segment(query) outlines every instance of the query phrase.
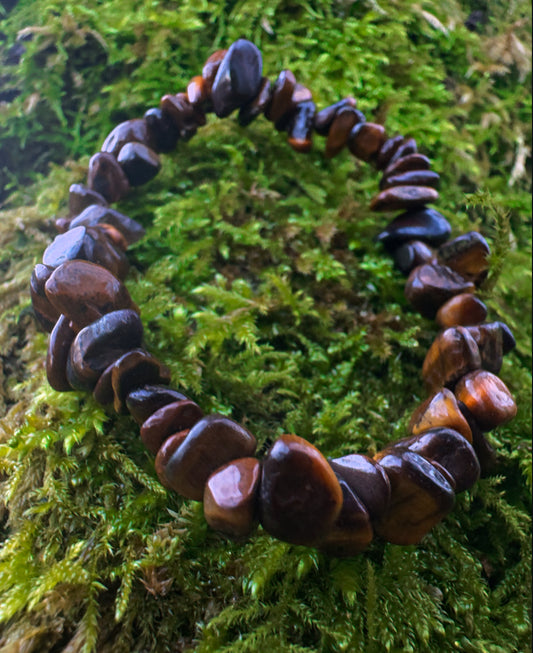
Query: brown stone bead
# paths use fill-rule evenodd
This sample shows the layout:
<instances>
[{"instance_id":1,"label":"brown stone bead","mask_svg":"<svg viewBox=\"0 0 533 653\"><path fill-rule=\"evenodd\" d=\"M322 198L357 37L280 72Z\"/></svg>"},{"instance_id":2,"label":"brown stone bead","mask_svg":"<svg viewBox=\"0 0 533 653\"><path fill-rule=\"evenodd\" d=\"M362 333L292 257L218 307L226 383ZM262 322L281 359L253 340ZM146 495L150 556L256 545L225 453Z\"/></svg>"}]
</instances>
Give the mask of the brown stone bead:
<instances>
[{"instance_id":1,"label":"brown stone bead","mask_svg":"<svg viewBox=\"0 0 533 653\"><path fill-rule=\"evenodd\" d=\"M180 400L180 401L169 403L152 413L142 425L140 431L141 440L150 453L156 454L165 439L173 433L191 428L203 417L203 413L200 407L194 402L190 400Z\"/></svg>"},{"instance_id":2,"label":"brown stone bead","mask_svg":"<svg viewBox=\"0 0 533 653\"><path fill-rule=\"evenodd\" d=\"M138 313L138 309L133 302L125 286L105 268L90 262L79 260L67 261L55 269L45 285L45 292L52 305L71 320L75 329L79 330L100 318L107 313L122 309L131 309Z\"/></svg>"},{"instance_id":3,"label":"brown stone bead","mask_svg":"<svg viewBox=\"0 0 533 653\"><path fill-rule=\"evenodd\" d=\"M385 189L398 186L417 186L432 187L436 189L439 187L440 177L436 172L429 170L414 170L392 175L387 177L383 184L380 184L380 188Z\"/></svg>"},{"instance_id":4,"label":"brown stone bead","mask_svg":"<svg viewBox=\"0 0 533 653\"><path fill-rule=\"evenodd\" d=\"M388 166L393 165L397 161L409 155L417 153L417 148L416 141L412 138L408 138L403 140L403 141L394 152L391 157L388 163Z\"/></svg>"},{"instance_id":5,"label":"brown stone bead","mask_svg":"<svg viewBox=\"0 0 533 653\"><path fill-rule=\"evenodd\" d=\"M33 269L30 281L30 295L34 314L37 320L38 325L46 332L50 333L62 313L52 304L46 295L45 290L45 285L53 272L53 269L43 264L37 264Z\"/></svg>"},{"instance_id":6,"label":"brown stone bead","mask_svg":"<svg viewBox=\"0 0 533 653\"><path fill-rule=\"evenodd\" d=\"M346 106L337 110L329 129L326 142L325 151L326 158L332 158L340 152L348 142L352 130L359 121L359 116L357 110L350 106Z\"/></svg>"},{"instance_id":7,"label":"brown stone bead","mask_svg":"<svg viewBox=\"0 0 533 653\"><path fill-rule=\"evenodd\" d=\"M77 333L70 326L70 320L61 314L50 334L46 362L46 373L48 381L51 387L57 391L61 392L73 390L67 378L66 371L67 362L71 345Z\"/></svg>"},{"instance_id":8,"label":"brown stone bead","mask_svg":"<svg viewBox=\"0 0 533 653\"><path fill-rule=\"evenodd\" d=\"M348 140L348 148L355 157L366 162L370 161L376 156L386 139L385 128L381 125L369 122L364 122L355 125L350 132Z\"/></svg>"},{"instance_id":9,"label":"brown stone bead","mask_svg":"<svg viewBox=\"0 0 533 653\"><path fill-rule=\"evenodd\" d=\"M92 258L92 262L95 262L103 266L119 279L123 279L127 276L129 269L129 262L122 247L117 247L112 239L108 236L108 232L98 224L96 227L87 227L87 233L93 242ZM124 241L123 237L117 232L119 237ZM110 225L110 229L114 229Z\"/></svg>"},{"instance_id":10,"label":"brown stone bead","mask_svg":"<svg viewBox=\"0 0 533 653\"><path fill-rule=\"evenodd\" d=\"M142 349L135 349L124 354L112 364L111 380L114 396L114 408L117 413L124 415L127 411L125 401L129 393L133 390L148 384L170 383L170 370L153 356Z\"/></svg>"},{"instance_id":11,"label":"brown stone bead","mask_svg":"<svg viewBox=\"0 0 533 653\"><path fill-rule=\"evenodd\" d=\"M296 83L293 93L292 98L292 102L296 105L304 102L308 102L312 101L312 93L310 89L299 83Z\"/></svg>"},{"instance_id":12,"label":"brown stone bead","mask_svg":"<svg viewBox=\"0 0 533 653\"><path fill-rule=\"evenodd\" d=\"M92 190L81 184L72 184L69 188L69 217L74 217L81 213L85 209L89 206L94 205L98 205L108 207L108 203L102 195L96 191Z\"/></svg>"},{"instance_id":13,"label":"brown stone bead","mask_svg":"<svg viewBox=\"0 0 533 653\"><path fill-rule=\"evenodd\" d=\"M387 476L384 471L376 461L362 454L352 454L329 460L330 465L338 478L342 478L361 501L367 510L372 521L379 519L387 509L390 499L390 484Z\"/></svg>"},{"instance_id":14,"label":"brown stone bead","mask_svg":"<svg viewBox=\"0 0 533 653\"><path fill-rule=\"evenodd\" d=\"M288 128L288 144L296 151L304 153L311 151L312 143L313 119L316 109L315 104L311 101L306 101L298 104L290 120Z\"/></svg>"},{"instance_id":15,"label":"brown stone bead","mask_svg":"<svg viewBox=\"0 0 533 653\"><path fill-rule=\"evenodd\" d=\"M496 473L499 463L498 456L494 448L485 436L474 418L462 402L458 400L458 405L469 425L471 429L473 439L472 444L480 465L481 474L481 478L486 478Z\"/></svg>"},{"instance_id":16,"label":"brown stone bead","mask_svg":"<svg viewBox=\"0 0 533 653\"><path fill-rule=\"evenodd\" d=\"M126 239L122 233L115 227L109 224L105 223L99 223L95 228L99 229L107 238L114 246L117 250L126 251L128 247L128 243Z\"/></svg>"},{"instance_id":17,"label":"brown stone bead","mask_svg":"<svg viewBox=\"0 0 533 653\"><path fill-rule=\"evenodd\" d=\"M337 112L346 107L352 107L355 111L357 104L355 98L351 97L347 97L323 109L315 114L314 123L314 128L317 133L323 136L327 135ZM359 122L364 122L365 120L363 114L361 114L362 118Z\"/></svg>"},{"instance_id":18,"label":"brown stone bead","mask_svg":"<svg viewBox=\"0 0 533 653\"><path fill-rule=\"evenodd\" d=\"M387 226L386 229L377 236L376 240L382 243L389 251L394 251L401 243L412 240L419 240L434 246L438 245L445 241L449 236L451 232L451 227L449 223L443 215L434 209L426 207L407 211L393 219Z\"/></svg>"},{"instance_id":19,"label":"brown stone bead","mask_svg":"<svg viewBox=\"0 0 533 653\"><path fill-rule=\"evenodd\" d=\"M141 425L158 409L167 404L188 399L185 395L177 391L166 386L161 385L147 384L142 387L130 391L126 398L126 405L131 415L137 424Z\"/></svg>"},{"instance_id":20,"label":"brown stone bead","mask_svg":"<svg viewBox=\"0 0 533 653\"><path fill-rule=\"evenodd\" d=\"M483 324L468 327L468 330L476 342L479 348L481 357L482 368L496 374L500 371L502 365L504 352L503 339L504 331L500 322L492 322L494 323Z\"/></svg>"},{"instance_id":21,"label":"brown stone bead","mask_svg":"<svg viewBox=\"0 0 533 653\"><path fill-rule=\"evenodd\" d=\"M246 457L229 462L211 474L207 481L204 492L203 503L204 514L207 524L213 529L224 533L234 538L244 538L251 534L257 524L257 502L261 471L260 463L256 458Z\"/></svg>"},{"instance_id":22,"label":"brown stone bead","mask_svg":"<svg viewBox=\"0 0 533 653\"><path fill-rule=\"evenodd\" d=\"M185 497L198 501L202 501L205 485L208 478L219 467L237 458L248 457L254 454L256 447L256 440L254 436L238 423L224 416L215 414L204 417L191 429L187 437L176 452L169 459L164 469L164 473L172 489Z\"/></svg>"},{"instance_id":23,"label":"brown stone bead","mask_svg":"<svg viewBox=\"0 0 533 653\"><path fill-rule=\"evenodd\" d=\"M155 470L162 485L168 489L172 489L170 484L165 475L165 469L169 459L183 442L191 429L186 429L171 435L166 439L158 451L155 460Z\"/></svg>"},{"instance_id":24,"label":"brown stone bead","mask_svg":"<svg viewBox=\"0 0 533 653\"><path fill-rule=\"evenodd\" d=\"M371 210L385 212L408 209L425 206L427 204L436 202L439 196L438 192L433 188L425 186L397 186L385 189L372 199L370 206Z\"/></svg>"},{"instance_id":25,"label":"brown stone bead","mask_svg":"<svg viewBox=\"0 0 533 653\"><path fill-rule=\"evenodd\" d=\"M453 326L467 326L480 324L487 318L487 308L483 302L471 293L462 293L451 298L440 307L436 315L436 321L439 326L443 328L447 328Z\"/></svg>"},{"instance_id":26,"label":"brown stone bead","mask_svg":"<svg viewBox=\"0 0 533 653\"><path fill-rule=\"evenodd\" d=\"M472 432L468 423L461 411L454 395L448 388L442 388L435 393L423 402L414 412L409 423L408 429L413 435L417 435L431 429L438 427L446 427L458 432L472 445Z\"/></svg>"},{"instance_id":27,"label":"brown stone bead","mask_svg":"<svg viewBox=\"0 0 533 653\"><path fill-rule=\"evenodd\" d=\"M393 156L404 141L404 137L398 134L397 136L389 138L383 144L377 156L375 165L378 170L383 170L388 166Z\"/></svg>"},{"instance_id":28,"label":"brown stone bead","mask_svg":"<svg viewBox=\"0 0 533 653\"><path fill-rule=\"evenodd\" d=\"M412 240L404 243L398 246L393 253L393 259L396 267L403 273L407 275L416 267L423 264L436 262L436 256L434 250L422 241L416 240Z\"/></svg>"},{"instance_id":29,"label":"brown stone bead","mask_svg":"<svg viewBox=\"0 0 533 653\"><path fill-rule=\"evenodd\" d=\"M414 452L406 450L389 453L385 450L374 457L385 470L391 484L391 501L387 511L380 521L375 524L375 532L391 543L403 545L417 544L427 532L450 512L454 504L454 492L449 482L428 460Z\"/></svg>"},{"instance_id":30,"label":"brown stone bead","mask_svg":"<svg viewBox=\"0 0 533 653\"><path fill-rule=\"evenodd\" d=\"M481 367L481 358L477 344L465 327L452 327L440 333L433 342L426 355L422 369L422 376L429 390L434 392L444 386L451 386L466 373Z\"/></svg>"},{"instance_id":31,"label":"brown stone bead","mask_svg":"<svg viewBox=\"0 0 533 653\"><path fill-rule=\"evenodd\" d=\"M228 50L226 49L222 49L216 51L207 58L202 70L202 76L206 84L206 93L210 95L213 83L221 63L225 56Z\"/></svg>"},{"instance_id":32,"label":"brown stone bead","mask_svg":"<svg viewBox=\"0 0 533 653\"><path fill-rule=\"evenodd\" d=\"M270 80L263 76L259 91L256 97L251 101L241 107L238 116L238 121L241 126L244 127L248 125L265 111L266 107L270 104L273 90Z\"/></svg>"},{"instance_id":33,"label":"brown stone bead","mask_svg":"<svg viewBox=\"0 0 533 653\"><path fill-rule=\"evenodd\" d=\"M207 86L205 80L200 74L199 76L194 76L189 82L187 86L187 97L191 105L201 105L205 103L208 98L207 90Z\"/></svg>"},{"instance_id":34,"label":"brown stone bead","mask_svg":"<svg viewBox=\"0 0 533 653\"><path fill-rule=\"evenodd\" d=\"M405 172L429 170L431 165L430 159L426 156L418 153L411 154L396 160L388 166L383 172L382 178L380 182L380 189L383 188L389 177L395 176Z\"/></svg>"},{"instance_id":35,"label":"brown stone bead","mask_svg":"<svg viewBox=\"0 0 533 653\"><path fill-rule=\"evenodd\" d=\"M112 374L114 361L106 367L99 377L93 390L93 398L100 404L104 406L108 406L114 402L114 394L112 384Z\"/></svg>"},{"instance_id":36,"label":"brown stone bead","mask_svg":"<svg viewBox=\"0 0 533 653\"><path fill-rule=\"evenodd\" d=\"M91 205L85 209L82 213L72 220L70 227L72 229L81 226L95 226L103 224L108 224L117 229L123 236L128 246L141 239L145 234L144 228L138 223L127 216L113 209L96 205Z\"/></svg>"},{"instance_id":37,"label":"brown stone bead","mask_svg":"<svg viewBox=\"0 0 533 653\"><path fill-rule=\"evenodd\" d=\"M108 153L102 152L98 152L92 156L89 162L87 185L90 189L94 190L100 194L110 203L116 202L126 196L129 190L129 182L124 172L114 156Z\"/></svg>"},{"instance_id":38,"label":"brown stone bead","mask_svg":"<svg viewBox=\"0 0 533 653\"><path fill-rule=\"evenodd\" d=\"M399 441L387 448L387 452L393 453L406 449L422 456L434 464L438 464L451 476L454 489L457 494L472 487L480 477L480 466L472 445L458 432L450 428L442 427L431 429L419 434Z\"/></svg>"},{"instance_id":39,"label":"brown stone bead","mask_svg":"<svg viewBox=\"0 0 533 653\"><path fill-rule=\"evenodd\" d=\"M482 431L489 431L514 418L517 411L517 406L510 392L504 382L491 372L484 370L475 370L462 377L458 382L455 388L455 394L458 400L462 402L475 419Z\"/></svg>"},{"instance_id":40,"label":"brown stone bead","mask_svg":"<svg viewBox=\"0 0 533 653\"><path fill-rule=\"evenodd\" d=\"M162 111L160 107L148 109L143 116L150 134L150 141L154 150L158 153L167 153L173 151L177 144L179 139L179 131L176 125L169 115Z\"/></svg>"},{"instance_id":41,"label":"brown stone bead","mask_svg":"<svg viewBox=\"0 0 533 653\"><path fill-rule=\"evenodd\" d=\"M156 176L161 167L161 162L159 156L152 150L143 144L139 143L127 143L120 151L118 155L117 160L124 171L131 186L138 186L148 182Z\"/></svg>"},{"instance_id":42,"label":"brown stone bead","mask_svg":"<svg viewBox=\"0 0 533 653\"><path fill-rule=\"evenodd\" d=\"M54 225L58 233L65 233L69 228L73 218L69 218L61 217L55 220Z\"/></svg>"},{"instance_id":43,"label":"brown stone bead","mask_svg":"<svg viewBox=\"0 0 533 653\"><path fill-rule=\"evenodd\" d=\"M116 158L123 147L128 143L134 142L144 144L145 146L152 147L152 139L145 120L136 118L121 123L114 128L105 139L101 149L102 152L106 152L112 155Z\"/></svg>"},{"instance_id":44,"label":"brown stone bead","mask_svg":"<svg viewBox=\"0 0 533 653\"><path fill-rule=\"evenodd\" d=\"M143 334L142 323L137 313L132 310L118 310L107 314L84 328L78 333L71 346L67 364L67 377L71 386L81 390L92 390L105 369L129 350L140 346Z\"/></svg>"},{"instance_id":45,"label":"brown stone bead","mask_svg":"<svg viewBox=\"0 0 533 653\"><path fill-rule=\"evenodd\" d=\"M489 266L488 259L490 252L490 247L482 235L477 232L471 231L441 245L438 251L439 262L440 261L464 277L478 284L486 278Z\"/></svg>"},{"instance_id":46,"label":"brown stone bead","mask_svg":"<svg viewBox=\"0 0 533 653\"><path fill-rule=\"evenodd\" d=\"M368 512L362 502L343 478L338 477L343 496L343 501L341 511L325 540L320 544L320 548L328 555L339 557L350 557L356 555L365 550L373 539L373 530Z\"/></svg>"},{"instance_id":47,"label":"brown stone bead","mask_svg":"<svg viewBox=\"0 0 533 653\"><path fill-rule=\"evenodd\" d=\"M294 104L292 100L293 93L296 86L296 80L293 73L289 70L283 70L279 75L273 87L271 101L265 112L265 117L269 120L276 123L283 117L294 109Z\"/></svg>"},{"instance_id":48,"label":"brown stone bead","mask_svg":"<svg viewBox=\"0 0 533 653\"><path fill-rule=\"evenodd\" d=\"M318 544L327 537L339 515L342 507L343 494L339 483L327 460L315 447L305 440L295 435L282 435L271 447L263 463L263 467L260 494L260 521L265 530L278 539L296 544L312 546Z\"/></svg>"},{"instance_id":49,"label":"brown stone bead","mask_svg":"<svg viewBox=\"0 0 533 653\"><path fill-rule=\"evenodd\" d=\"M447 301L453 296L474 290L474 284L464 279L459 275L447 267L436 264L423 264L413 269L410 274L406 283L405 290L406 297L415 309L425 317L433 319L441 305Z\"/></svg>"},{"instance_id":50,"label":"brown stone bead","mask_svg":"<svg viewBox=\"0 0 533 653\"><path fill-rule=\"evenodd\" d=\"M206 120L204 112L197 106L191 105L189 101L186 93L179 93L175 95L164 95L161 100L160 105L161 110L170 117L178 129L180 138L186 141L196 134L198 127L206 124Z\"/></svg>"}]
</instances>

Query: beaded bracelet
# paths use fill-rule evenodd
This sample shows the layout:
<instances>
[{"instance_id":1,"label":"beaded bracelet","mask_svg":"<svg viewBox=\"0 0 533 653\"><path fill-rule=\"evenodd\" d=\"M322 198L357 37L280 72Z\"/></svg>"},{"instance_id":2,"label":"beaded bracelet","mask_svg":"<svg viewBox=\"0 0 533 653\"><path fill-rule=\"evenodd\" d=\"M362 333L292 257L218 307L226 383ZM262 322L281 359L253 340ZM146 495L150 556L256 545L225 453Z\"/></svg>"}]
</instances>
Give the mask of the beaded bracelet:
<instances>
[{"instance_id":1,"label":"beaded bracelet","mask_svg":"<svg viewBox=\"0 0 533 653\"><path fill-rule=\"evenodd\" d=\"M242 39L208 57L201 74L192 78L185 92L163 96L159 107L148 110L141 119L128 120L114 128L89 163L87 186L72 184L69 194L69 217L56 220L59 234L44 252L43 263L34 267L30 287L34 311L39 324L50 333L46 367L48 381L56 391L88 390L101 405L111 404L118 413L129 413L140 426L141 440L154 457L160 483L186 497L203 503L205 518L210 526L237 539L248 536L259 521L268 533L287 542L317 547L333 555L353 555L367 548L375 533L389 542L403 545L416 543L453 508L455 494L471 487L494 464L494 452L483 434L514 417L517 407L508 389L498 377L503 355L515 346L513 335L502 322L485 323L487 308L473 293L487 275L489 247L481 235L473 231L448 241L452 228L442 214L426 205L437 201L439 178L412 138L386 135L384 127L366 120L353 98L346 98L317 112L310 90L298 83L290 70L283 70L273 84L262 75L262 54L251 42ZM403 211L377 236L401 271L408 275L404 293L414 308L442 328L427 354L421 371L430 396L413 412L407 437L387 446L372 458L358 453L328 460L312 444L294 434L283 435L274 442L261 463L255 456L256 439L247 429L224 415L205 415L197 404L170 386L170 371L142 347L143 329L138 310L122 281L129 270L125 250L145 234L140 224L108 206L124 197L130 188L150 181L160 169L159 153L172 151L180 140L190 139L205 122L207 111L224 118L238 108L238 121L243 127L262 114L280 131L287 131L289 145L299 152L310 151L313 131L326 138L325 155L332 158L344 148L381 172L380 191L369 206L379 212Z\"/></svg>"}]
</instances>

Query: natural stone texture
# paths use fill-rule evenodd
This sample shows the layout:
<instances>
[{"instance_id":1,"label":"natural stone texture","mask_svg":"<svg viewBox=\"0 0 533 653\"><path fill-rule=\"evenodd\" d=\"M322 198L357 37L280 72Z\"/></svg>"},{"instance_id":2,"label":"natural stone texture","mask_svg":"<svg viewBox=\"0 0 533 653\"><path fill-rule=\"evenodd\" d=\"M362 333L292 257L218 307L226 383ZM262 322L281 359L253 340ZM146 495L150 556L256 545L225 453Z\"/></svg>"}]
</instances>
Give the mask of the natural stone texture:
<instances>
[{"instance_id":1,"label":"natural stone texture","mask_svg":"<svg viewBox=\"0 0 533 653\"><path fill-rule=\"evenodd\" d=\"M436 202L439 196L438 192L433 188L424 186L411 185L407 186L397 186L385 189L372 199L370 206L371 210L382 212L386 212L416 208L424 206L427 204Z\"/></svg>"},{"instance_id":2,"label":"natural stone texture","mask_svg":"<svg viewBox=\"0 0 533 653\"><path fill-rule=\"evenodd\" d=\"M172 489L171 485L165 475L165 470L168 462L175 452L184 441L190 430L186 428L185 430L175 433L168 437L163 443L156 455L154 464L155 470L160 481L165 488Z\"/></svg>"},{"instance_id":3,"label":"natural stone texture","mask_svg":"<svg viewBox=\"0 0 533 653\"><path fill-rule=\"evenodd\" d=\"M436 323L443 328L447 328L453 326L468 326L480 324L487 318L487 308L481 300L471 293L462 293L451 298L440 307L436 315Z\"/></svg>"},{"instance_id":4,"label":"natural stone texture","mask_svg":"<svg viewBox=\"0 0 533 653\"><path fill-rule=\"evenodd\" d=\"M113 209L96 205L91 205L70 222L70 230L79 226L96 226L102 224L108 224L116 228L124 237L128 245L130 245L139 240L145 235L145 230L141 225L127 216Z\"/></svg>"},{"instance_id":5,"label":"natural stone texture","mask_svg":"<svg viewBox=\"0 0 533 653\"><path fill-rule=\"evenodd\" d=\"M359 114L356 109L350 106L338 108L329 128L325 149L325 154L326 158L332 158L341 151L348 142L352 129L360 120Z\"/></svg>"},{"instance_id":6,"label":"natural stone texture","mask_svg":"<svg viewBox=\"0 0 533 653\"><path fill-rule=\"evenodd\" d=\"M166 438L172 434L183 430L192 428L203 416L203 412L197 404L190 400L182 400L170 403L163 406L149 416L145 422L141 425L140 435L144 445L151 453L155 455Z\"/></svg>"},{"instance_id":7,"label":"natural stone texture","mask_svg":"<svg viewBox=\"0 0 533 653\"><path fill-rule=\"evenodd\" d=\"M448 388L442 388L427 399L416 409L411 417L408 428L413 435L418 435L423 432L437 427L445 427L450 428L460 433L468 442L472 443L472 431L466 419L460 410L454 395Z\"/></svg>"},{"instance_id":8,"label":"natural stone texture","mask_svg":"<svg viewBox=\"0 0 533 653\"><path fill-rule=\"evenodd\" d=\"M436 256L434 250L425 243L419 240L413 240L401 244L393 251L393 259L396 266L401 272L407 275L416 267L423 264L436 262Z\"/></svg>"},{"instance_id":9,"label":"natural stone texture","mask_svg":"<svg viewBox=\"0 0 533 653\"><path fill-rule=\"evenodd\" d=\"M265 117L269 120L275 123L279 122L286 114L290 114L294 108L294 104L292 100L293 93L296 86L296 80L293 73L289 70L282 70L272 88L271 100L265 111Z\"/></svg>"},{"instance_id":10,"label":"natural stone texture","mask_svg":"<svg viewBox=\"0 0 533 653\"><path fill-rule=\"evenodd\" d=\"M481 357L477 344L465 327L452 327L440 333L433 342L426 355L422 369L422 375L425 382L430 391L434 392L445 386L452 386L461 377L465 374L481 367Z\"/></svg>"},{"instance_id":11,"label":"natural stone texture","mask_svg":"<svg viewBox=\"0 0 533 653\"><path fill-rule=\"evenodd\" d=\"M383 244L388 249L392 249L404 242L412 240L418 240L436 246L447 240L451 232L451 226L444 216L437 211L428 207L420 209L412 210L403 213L388 224L385 230L377 236L377 240Z\"/></svg>"},{"instance_id":12,"label":"natural stone texture","mask_svg":"<svg viewBox=\"0 0 533 653\"><path fill-rule=\"evenodd\" d=\"M160 107L163 113L170 117L178 131L179 137L186 142L196 134L198 127L206 124L206 118L204 112L197 106L191 105L189 101L186 93L179 93L175 95L164 95L161 100Z\"/></svg>"},{"instance_id":13,"label":"natural stone texture","mask_svg":"<svg viewBox=\"0 0 533 653\"><path fill-rule=\"evenodd\" d=\"M322 136L326 136L336 115L339 110L349 107L356 109L357 103L353 97L347 97L327 107L316 113L314 120L314 127L316 132ZM358 122L364 122L365 120L364 115L360 112L358 112L359 116Z\"/></svg>"},{"instance_id":14,"label":"natural stone texture","mask_svg":"<svg viewBox=\"0 0 533 653\"><path fill-rule=\"evenodd\" d=\"M438 251L438 255L439 261L446 265L464 277L478 284L486 278L489 266L488 259L490 252L490 248L484 237L477 232L471 231L441 245Z\"/></svg>"},{"instance_id":15,"label":"natural stone texture","mask_svg":"<svg viewBox=\"0 0 533 653\"><path fill-rule=\"evenodd\" d=\"M121 166L125 173L131 186L138 186L148 182L156 176L161 167L161 163L157 154L145 145L140 143L127 143L119 152L117 160Z\"/></svg>"},{"instance_id":16,"label":"natural stone texture","mask_svg":"<svg viewBox=\"0 0 533 653\"><path fill-rule=\"evenodd\" d=\"M433 319L441 306L453 296L474 290L474 284L464 279L455 272L444 266L430 263L418 266L411 271L405 286L405 295L415 310L425 317Z\"/></svg>"},{"instance_id":17,"label":"natural stone texture","mask_svg":"<svg viewBox=\"0 0 533 653\"><path fill-rule=\"evenodd\" d=\"M505 383L494 374L485 370L475 370L462 377L456 385L455 392L457 399L463 403L474 418L482 431L489 431L514 418L517 412L517 406Z\"/></svg>"},{"instance_id":18,"label":"natural stone texture","mask_svg":"<svg viewBox=\"0 0 533 653\"><path fill-rule=\"evenodd\" d=\"M100 151L110 153L116 158L123 147L128 143L136 142L149 147L153 145L150 131L145 120L136 118L118 124L109 134L104 141Z\"/></svg>"},{"instance_id":19,"label":"natural stone texture","mask_svg":"<svg viewBox=\"0 0 533 653\"><path fill-rule=\"evenodd\" d=\"M144 117L150 136L150 141L154 150L159 153L167 153L174 150L179 140L179 129L171 117L160 108L152 108L145 112Z\"/></svg>"},{"instance_id":20,"label":"natural stone texture","mask_svg":"<svg viewBox=\"0 0 533 653\"><path fill-rule=\"evenodd\" d=\"M351 131L348 138L348 148L355 157L366 162L371 161L378 153L386 139L385 128L381 125L369 122L362 122L354 126Z\"/></svg>"},{"instance_id":21,"label":"natural stone texture","mask_svg":"<svg viewBox=\"0 0 533 653\"><path fill-rule=\"evenodd\" d=\"M100 194L110 203L116 202L126 196L129 190L129 183L125 174L113 155L103 152L98 152L92 156L89 162L87 185L90 189L94 190Z\"/></svg>"},{"instance_id":22,"label":"natural stone texture","mask_svg":"<svg viewBox=\"0 0 533 653\"><path fill-rule=\"evenodd\" d=\"M418 186L431 187L436 189L439 187L440 177L436 172L429 170L412 170L388 176L384 182L380 184L380 188L385 189L398 186Z\"/></svg>"},{"instance_id":23,"label":"natural stone texture","mask_svg":"<svg viewBox=\"0 0 533 653\"><path fill-rule=\"evenodd\" d=\"M384 170L380 183L380 188L383 188L389 177L395 176L408 171L420 171L429 170L431 166L430 160L427 156L417 153L413 154L410 154L395 161Z\"/></svg>"},{"instance_id":24,"label":"natural stone texture","mask_svg":"<svg viewBox=\"0 0 533 653\"><path fill-rule=\"evenodd\" d=\"M76 216L89 206L94 205L99 205L104 207L108 207L108 204L105 198L99 193L86 187L84 185L75 183L69 187L69 217L72 218Z\"/></svg>"},{"instance_id":25,"label":"natural stone texture","mask_svg":"<svg viewBox=\"0 0 533 653\"><path fill-rule=\"evenodd\" d=\"M161 407L170 403L188 399L185 395L177 391L166 386L154 384L145 384L144 386L133 390L129 392L126 398L126 405L133 419L140 425L144 423L148 417Z\"/></svg>"},{"instance_id":26,"label":"natural stone texture","mask_svg":"<svg viewBox=\"0 0 533 653\"><path fill-rule=\"evenodd\" d=\"M397 135L397 136L389 138L385 141L377 155L375 167L379 170L385 169L390 163L393 156L404 141L404 137L401 135Z\"/></svg>"}]
</instances>

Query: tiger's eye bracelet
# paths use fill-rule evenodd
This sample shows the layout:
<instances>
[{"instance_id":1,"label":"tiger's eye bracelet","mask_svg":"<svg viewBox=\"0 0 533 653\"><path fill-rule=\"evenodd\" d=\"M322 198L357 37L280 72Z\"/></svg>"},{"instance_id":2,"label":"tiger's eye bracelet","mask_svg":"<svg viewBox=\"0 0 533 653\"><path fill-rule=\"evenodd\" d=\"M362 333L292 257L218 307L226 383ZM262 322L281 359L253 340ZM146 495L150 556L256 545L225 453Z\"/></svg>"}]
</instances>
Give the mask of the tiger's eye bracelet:
<instances>
[{"instance_id":1,"label":"tiger's eye bracelet","mask_svg":"<svg viewBox=\"0 0 533 653\"><path fill-rule=\"evenodd\" d=\"M426 205L436 202L439 178L412 138L387 135L383 126L367 121L351 96L317 112L310 90L297 82L291 71L284 69L273 83L263 76L261 52L249 41L242 39L208 57L201 74L191 79L185 92L163 96L159 107L115 127L90 161L87 185L72 184L69 194L69 217L56 220L59 234L44 252L43 261L33 271L30 287L34 311L39 324L50 333L46 366L48 381L56 391L89 390L101 405L111 404L118 413L129 413L140 426L141 440L154 457L160 483L186 497L203 503L205 518L211 527L238 539L249 535L259 522L268 533L286 542L317 547L333 555L353 555L365 549L375 535L402 546L416 543L453 508L455 494L468 489L494 464L494 452L483 434L514 417L517 407L506 385L498 378L503 356L516 345L510 329L501 322L486 323L487 308L474 292L487 275L489 246L478 232L469 232L449 241L451 227L443 215ZM428 352L421 371L430 396L413 412L407 437L389 445L372 458L358 453L327 460L316 447L295 434L281 435L260 462L255 456L256 439L246 428L224 415L204 415L199 405L171 387L169 370L143 348L143 329L138 310L122 281L128 270L125 249L145 234L141 225L109 206L124 197L131 187L147 183L160 170L159 154L172 151L180 140L189 140L206 121L207 111L223 118L238 109L238 123L244 127L262 114L280 131L287 131L289 145L300 153L311 150L313 131L326 138L325 155L330 159L346 146L355 157L371 164L382 174L378 193L369 207L378 212L402 211L377 237L407 277L405 295L414 308L442 328Z\"/></svg>"}]
</instances>

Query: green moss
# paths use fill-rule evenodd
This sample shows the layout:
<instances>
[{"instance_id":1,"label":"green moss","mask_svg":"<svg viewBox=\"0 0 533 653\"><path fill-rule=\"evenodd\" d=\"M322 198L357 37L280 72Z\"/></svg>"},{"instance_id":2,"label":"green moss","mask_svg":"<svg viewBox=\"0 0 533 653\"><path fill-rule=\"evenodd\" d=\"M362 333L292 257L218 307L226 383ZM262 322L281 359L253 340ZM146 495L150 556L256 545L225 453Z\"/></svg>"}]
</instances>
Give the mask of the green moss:
<instances>
[{"instance_id":1,"label":"green moss","mask_svg":"<svg viewBox=\"0 0 533 653\"><path fill-rule=\"evenodd\" d=\"M0 20L0 76L16 97L0 105L0 172L5 200L0 217L2 397L1 445L0 651L250 651L524 651L530 648L531 369L530 94L530 7L523 1L490 6L490 21L475 34L462 25L477 3L347 2L159 2L111 0L86 6L55 0L23 0ZM88 158L116 122L140 115L164 93L181 91L212 51L243 35L259 44L270 79L287 66L312 90L319 108L346 95L356 95L360 108L395 133L413 135L442 177L440 208L457 230L480 229L492 244L492 273L482 292L494 318L508 322L517 337L517 348L506 359L501 373L520 405L517 419L490 435L502 459L497 473L458 498L455 510L416 547L398 547L377 541L357 559L339 560L273 540L260 531L250 542L232 543L206 527L200 507L163 490L131 420L104 412L89 396L57 393L46 385L43 364L47 341L32 322L27 283L53 233L52 219L65 213L68 184L84 180ZM402 280L373 238L383 222L366 208L376 189L375 173L343 152L332 161L323 159L321 138L308 156L295 154L263 118L242 130L233 117L221 122L210 117L207 126L165 159L162 173L147 187L135 191L119 208L144 224L148 235L133 248L129 289L142 310L148 348L171 368L174 382L208 411L228 413L256 433L262 452L283 431L310 438L327 456L374 451L404 435L411 412L424 395L419 368L436 329L406 306ZM19 64L6 63L5 56L20 30L33 35Z\"/></svg>"}]
</instances>

